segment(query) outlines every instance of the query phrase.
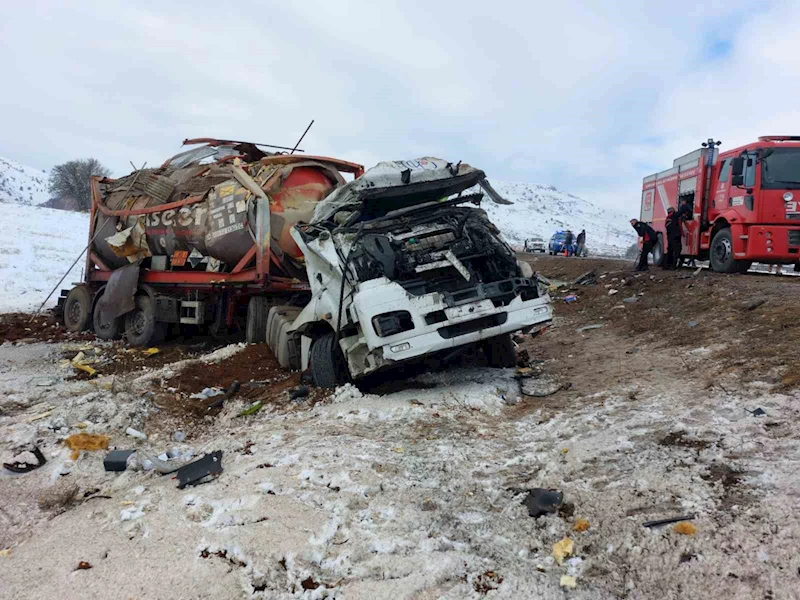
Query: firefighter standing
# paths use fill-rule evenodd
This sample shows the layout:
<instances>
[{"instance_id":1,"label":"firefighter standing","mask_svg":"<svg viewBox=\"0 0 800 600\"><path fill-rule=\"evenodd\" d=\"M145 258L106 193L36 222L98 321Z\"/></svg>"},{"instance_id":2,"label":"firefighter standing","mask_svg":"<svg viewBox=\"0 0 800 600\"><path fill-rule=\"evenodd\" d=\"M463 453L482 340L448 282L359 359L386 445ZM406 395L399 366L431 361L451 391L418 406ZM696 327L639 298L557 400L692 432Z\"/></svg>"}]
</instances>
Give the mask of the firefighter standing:
<instances>
[{"instance_id":1,"label":"firefighter standing","mask_svg":"<svg viewBox=\"0 0 800 600\"><path fill-rule=\"evenodd\" d=\"M677 268L681 250L681 226L678 214L671 206L667 211L667 215L665 221L665 225L667 237L667 254L664 269L672 270Z\"/></svg>"},{"instance_id":2,"label":"firefighter standing","mask_svg":"<svg viewBox=\"0 0 800 600\"><path fill-rule=\"evenodd\" d=\"M683 198L676 214L676 218L678 222L681 239L685 234L687 243L687 248L692 248L689 239L689 230L686 222L693 219L693 212L692 201L688 198ZM681 267L684 261L679 252L677 261L676 262L676 267ZM695 268L695 259L691 257L689 264L690 267Z\"/></svg>"},{"instance_id":3,"label":"firefighter standing","mask_svg":"<svg viewBox=\"0 0 800 600\"><path fill-rule=\"evenodd\" d=\"M650 225L636 219L631 219L630 223L642 239L642 248L637 266L635 271L648 271L648 255L653 249L657 241L657 233Z\"/></svg>"},{"instance_id":4,"label":"firefighter standing","mask_svg":"<svg viewBox=\"0 0 800 600\"><path fill-rule=\"evenodd\" d=\"M573 239L573 233L569 230L567 230L565 236L565 255L570 257L573 253L572 249Z\"/></svg>"}]
</instances>

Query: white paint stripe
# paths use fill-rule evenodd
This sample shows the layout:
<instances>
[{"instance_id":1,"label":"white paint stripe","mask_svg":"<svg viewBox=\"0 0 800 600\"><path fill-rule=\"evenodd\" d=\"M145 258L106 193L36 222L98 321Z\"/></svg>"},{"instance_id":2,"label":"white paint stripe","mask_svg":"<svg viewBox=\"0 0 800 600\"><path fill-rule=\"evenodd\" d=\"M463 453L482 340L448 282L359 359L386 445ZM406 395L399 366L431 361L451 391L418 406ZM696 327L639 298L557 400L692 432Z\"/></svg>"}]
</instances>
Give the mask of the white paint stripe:
<instances>
[{"instance_id":1,"label":"white paint stripe","mask_svg":"<svg viewBox=\"0 0 800 600\"><path fill-rule=\"evenodd\" d=\"M665 215L669 207L669 202L667 197L667 193L663 184L658 184L657 189L658 193Z\"/></svg>"}]
</instances>

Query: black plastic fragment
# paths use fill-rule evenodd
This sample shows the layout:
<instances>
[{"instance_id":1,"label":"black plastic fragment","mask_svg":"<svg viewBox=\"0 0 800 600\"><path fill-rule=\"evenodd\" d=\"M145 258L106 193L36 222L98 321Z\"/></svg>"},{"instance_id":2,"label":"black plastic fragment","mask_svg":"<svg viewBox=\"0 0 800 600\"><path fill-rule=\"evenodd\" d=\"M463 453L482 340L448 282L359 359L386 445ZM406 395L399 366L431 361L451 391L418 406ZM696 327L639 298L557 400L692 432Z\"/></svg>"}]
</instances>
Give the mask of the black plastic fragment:
<instances>
[{"instance_id":1,"label":"black plastic fragment","mask_svg":"<svg viewBox=\"0 0 800 600\"><path fill-rule=\"evenodd\" d=\"M176 475L178 479L178 488L181 489L189 485L196 484L207 477L216 478L223 472L222 461L222 457L223 451L219 450L205 455L199 459L183 466L176 471Z\"/></svg>"},{"instance_id":2,"label":"black plastic fragment","mask_svg":"<svg viewBox=\"0 0 800 600\"><path fill-rule=\"evenodd\" d=\"M46 464L47 460L37 446L34 445L31 451L37 459L38 464L22 463L23 462L11 463L3 463L3 467L8 470L15 473L26 473L37 469Z\"/></svg>"},{"instance_id":3,"label":"black plastic fragment","mask_svg":"<svg viewBox=\"0 0 800 600\"><path fill-rule=\"evenodd\" d=\"M522 502L528 509L529 516L537 518L545 514L556 512L563 501L563 493L555 489L533 488L528 493Z\"/></svg>"},{"instance_id":4,"label":"black plastic fragment","mask_svg":"<svg viewBox=\"0 0 800 600\"><path fill-rule=\"evenodd\" d=\"M309 387L306 385L302 385L289 391L289 395L292 400L306 397L309 395L310 391Z\"/></svg>"},{"instance_id":5,"label":"black plastic fragment","mask_svg":"<svg viewBox=\"0 0 800 600\"><path fill-rule=\"evenodd\" d=\"M645 527L653 527L675 523L683 521L694 520L696 515L684 515L680 516L673 517L657 520L648 521L641 524Z\"/></svg>"},{"instance_id":6,"label":"black plastic fragment","mask_svg":"<svg viewBox=\"0 0 800 600\"><path fill-rule=\"evenodd\" d=\"M117 472L125 471L127 467L127 461L130 455L136 451L132 449L130 450L113 450L108 453L104 459L104 467L106 471Z\"/></svg>"}]
</instances>

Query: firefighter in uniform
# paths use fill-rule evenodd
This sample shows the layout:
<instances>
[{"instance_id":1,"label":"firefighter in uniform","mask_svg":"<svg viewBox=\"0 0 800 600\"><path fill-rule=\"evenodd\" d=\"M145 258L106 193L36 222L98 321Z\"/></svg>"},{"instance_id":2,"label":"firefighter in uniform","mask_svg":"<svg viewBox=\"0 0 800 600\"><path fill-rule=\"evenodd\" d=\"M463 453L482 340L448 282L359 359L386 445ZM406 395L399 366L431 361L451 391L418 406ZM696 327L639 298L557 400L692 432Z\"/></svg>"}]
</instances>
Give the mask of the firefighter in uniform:
<instances>
[{"instance_id":1,"label":"firefighter in uniform","mask_svg":"<svg viewBox=\"0 0 800 600\"><path fill-rule=\"evenodd\" d=\"M667 211L667 215L665 221L665 225L667 237L667 253L665 262L662 268L673 270L677 268L679 259L681 252L681 226L678 214L671 206Z\"/></svg>"},{"instance_id":2,"label":"firefighter in uniform","mask_svg":"<svg viewBox=\"0 0 800 600\"><path fill-rule=\"evenodd\" d=\"M648 271L648 256L652 251L657 241L657 233L650 225L636 219L631 219L630 223L636 231L638 236L642 238L642 248L637 266L635 271Z\"/></svg>"},{"instance_id":3,"label":"firefighter in uniform","mask_svg":"<svg viewBox=\"0 0 800 600\"><path fill-rule=\"evenodd\" d=\"M693 212L692 201L688 198L683 198L677 211L676 216L679 225L679 229L681 237L686 236L687 248L691 248L688 226L686 222L693 219ZM680 252L679 252L676 264L677 268L683 266L684 259L680 257ZM689 264L690 267L695 268L695 259L691 257Z\"/></svg>"}]
</instances>

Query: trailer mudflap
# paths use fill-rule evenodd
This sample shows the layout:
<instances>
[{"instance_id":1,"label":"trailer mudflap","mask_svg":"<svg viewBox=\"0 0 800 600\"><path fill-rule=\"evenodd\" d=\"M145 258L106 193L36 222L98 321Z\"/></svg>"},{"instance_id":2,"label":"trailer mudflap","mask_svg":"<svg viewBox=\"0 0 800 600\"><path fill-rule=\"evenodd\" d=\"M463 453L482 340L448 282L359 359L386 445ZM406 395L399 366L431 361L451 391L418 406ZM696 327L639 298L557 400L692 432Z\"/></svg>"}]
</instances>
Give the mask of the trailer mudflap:
<instances>
[{"instance_id":1,"label":"trailer mudflap","mask_svg":"<svg viewBox=\"0 0 800 600\"><path fill-rule=\"evenodd\" d=\"M95 310L99 312L99 323L104 326L109 325L117 318L135 308L135 295L138 285L140 269L140 262L135 262L113 271L105 287L103 294L97 303Z\"/></svg>"}]
</instances>

